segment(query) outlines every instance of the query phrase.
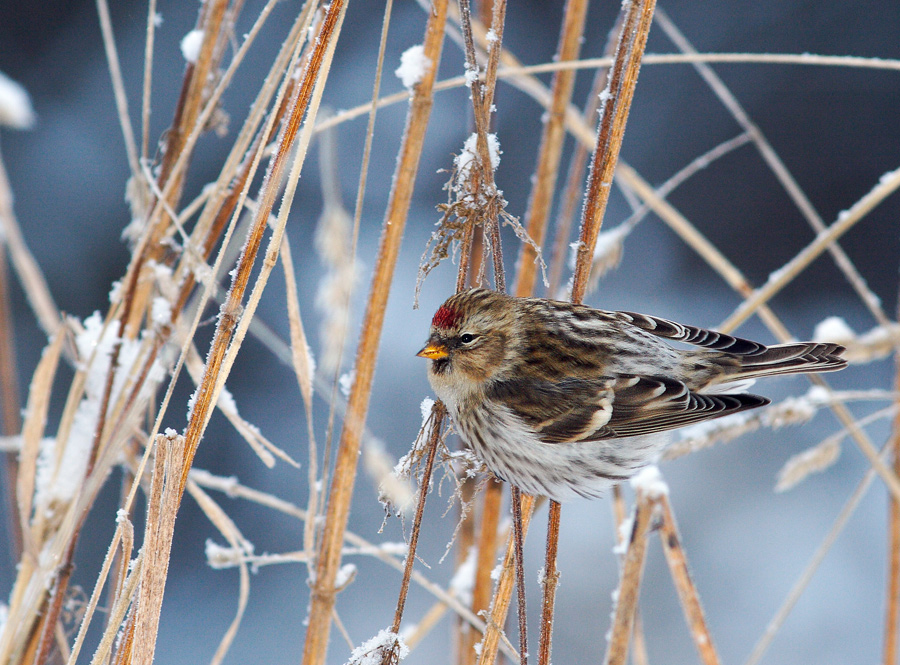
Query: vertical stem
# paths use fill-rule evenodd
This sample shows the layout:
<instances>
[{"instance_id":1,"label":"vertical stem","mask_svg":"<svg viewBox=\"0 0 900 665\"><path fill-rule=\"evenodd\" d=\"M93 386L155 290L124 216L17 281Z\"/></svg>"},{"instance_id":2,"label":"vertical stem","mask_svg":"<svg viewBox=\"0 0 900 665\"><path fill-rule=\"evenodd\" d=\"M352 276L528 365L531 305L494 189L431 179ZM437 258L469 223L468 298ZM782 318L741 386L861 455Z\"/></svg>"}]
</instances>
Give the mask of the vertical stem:
<instances>
[{"instance_id":1,"label":"vertical stem","mask_svg":"<svg viewBox=\"0 0 900 665\"><path fill-rule=\"evenodd\" d=\"M648 35L656 0L638 0L629 4L607 90L599 125L597 145L592 163L591 174L583 215L572 294L572 302L582 302L586 290L593 254L612 184L613 177Z\"/></svg>"},{"instance_id":2,"label":"vertical stem","mask_svg":"<svg viewBox=\"0 0 900 665\"><path fill-rule=\"evenodd\" d=\"M561 507L559 503L551 500L549 507L548 529L546 545L545 567L543 577L543 595L540 640L538 658L539 665L550 665L552 633L555 603L555 594L560 574L556 566L561 512Z\"/></svg>"},{"instance_id":3,"label":"vertical stem","mask_svg":"<svg viewBox=\"0 0 900 665\"><path fill-rule=\"evenodd\" d=\"M900 620L900 502L895 494L889 494L889 528L887 593L884 632L884 644L883 665L898 665L898 620ZM893 471L900 478L900 412L894 417L892 437L890 444L893 456ZM895 391L900 390L900 352L895 352ZM898 314L900 314L900 304L898 304Z\"/></svg>"},{"instance_id":4,"label":"vertical stem","mask_svg":"<svg viewBox=\"0 0 900 665\"><path fill-rule=\"evenodd\" d=\"M527 643L527 618L524 573L524 553L523 548L524 532L522 514L522 494L519 488L511 484L511 499L513 518L513 531L515 546L518 615L520 650L520 665L527 665L528 650Z\"/></svg>"},{"instance_id":5,"label":"vertical stem","mask_svg":"<svg viewBox=\"0 0 900 665\"><path fill-rule=\"evenodd\" d=\"M515 553L515 539L514 534L508 541L502 565L502 572L493 599L490 613L486 623L486 627L480 655L478 661L479 665L490 665L494 663L497 655L502 627L505 622L509 607L514 582L513 576ZM522 516L523 532L527 532L536 499L529 495L522 495L521 512Z\"/></svg>"},{"instance_id":6,"label":"vertical stem","mask_svg":"<svg viewBox=\"0 0 900 665\"><path fill-rule=\"evenodd\" d=\"M660 535L666 559L682 605L688 625L704 665L720 665L720 660L713 644L698 595L687 566L687 559L680 543L680 537L675 519L667 497L662 494L658 504L661 510L662 520Z\"/></svg>"},{"instance_id":7,"label":"vertical stem","mask_svg":"<svg viewBox=\"0 0 900 665\"><path fill-rule=\"evenodd\" d=\"M356 377L351 390L340 442L338 447L322 536L316 562L316 576L311 592L309 620L304 647L303 665L319 665L325 661L335 598L334 581L340 564L342 547L354 486L362 434L368 407L386 305L413 190L423 143L432 105L432 91L442 48L448 0L435 0L427 22L423 53L433 64L415 90L410 104L404 138L397 164L392 192L385 215L382 235L355 363Z\"/></svg>"},{"instance_id":8,"label":"vertical stem","mask_svg":"<svg viewBox=\"0 0 900 665\"><path fill-rule=\"evenodd\" d=\"M898 618L900 618L900 504L894 495L890 495L888 577L884 634L884 652L883 661L884 665L896 665L898 661ZM895 416L893 443L892 441L894 460L893 469L900 476L900 438L897 433L900 426L900 415Z\"/></svg>"},{"instance_id":9,"label":"vertical stem","mask_svg":"<svg viewBox=\"0 0 900 665\"><path fill-rule=\"evenodd\" d=\"M636 612L641 581L646 555L646 537L651 525L655 502L639 494L636 504L635 515L627 552L624 559L613 624L604 662L607 665L625 665Z\"/></svg>"},{"instance_id":10,"label":"vertical stem","mask_svg":"<svg viewBox=\"0 0 900 665\"><path fill-rule=\"evenodd\" d=\"M21 432L21 407L15 361L14 324L11 313L9 294L9 275L6 257L7 244L0 239L0 413L2 413L2 433L6 436L12 436ZM8 451L5 455L5 481L10 555L15 563L20 560L22 552L23 540L16 495L18 468L18 458L16 453Z\"/></svg>"},{"instance_id":11,"label":"vertical stem","mask_svg":"<svg viewBox=\"0 0 900 665\"><path fill-rule=\"evenodd\" d=\"M528 234L538 248L544 243L566 131L564 126L565 114L571 99L576 72L572 70L561 70L554 75L552 86L552 99L543 130L525 224ZM554 61L561 62L576 60L579 55L588 5L587 0L567 0L558 48ZM535 262L537 258L535 247L528 243L521 243L517 269L516 296L532 295L537 273Z\"/></svg>"},{"instance_id":12,"label":"vertical stem","mask_svg":"<svg viewBox=\"0 0 900 665\"><path fill-rule=\"evenodd\" d=\"M417 545L420 529L437 450L440 439L440 432L446 412L446 409L442 402L436 402L432 412L432 427L428 447L427 458L420 485L417 506L404 567L400 593L396 607L394 620L392 626L392 633L398 634L407 596L414 562L415 562ZM386 650L383 655L382 665L390 665L396 662L399 643L395 642L391 650Z\"/></svg>"}]
</instances>

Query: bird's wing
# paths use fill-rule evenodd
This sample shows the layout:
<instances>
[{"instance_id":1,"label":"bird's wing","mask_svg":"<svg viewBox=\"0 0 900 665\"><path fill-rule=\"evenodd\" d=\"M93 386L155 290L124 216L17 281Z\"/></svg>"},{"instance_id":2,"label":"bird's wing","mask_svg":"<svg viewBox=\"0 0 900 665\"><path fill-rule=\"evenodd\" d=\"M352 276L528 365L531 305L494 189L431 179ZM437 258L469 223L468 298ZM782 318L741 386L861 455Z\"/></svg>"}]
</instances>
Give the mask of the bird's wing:
<instances>
[{"instance_id":1,"label":"bird's wing","mask_svg":"<svg viewBox=\"0 0 900 665\"><path fill-rule=\"evenodd\" d=\"M707 348L742 355L753 355L765 352L769 348L760 343L699 327L686 325L660 318L631 312L614 312L615 317L624 322L632 325L656 336Z\"/></svg>"},{"instance_id":2,"label":"bird's wing","mask_svg":"<svg viewBox=\"0 0 900 665\"><path fill-rule=\"evenodd\" d=\"M690 391L682 382L663 377L622 375L591 380L567 379L557 382L525 380L499 382L490 389L486 397L500 402L521 418L544 443L559 443L618 438L659 432L765 405L770 401L765 398L746 394L701 394Z\"/></svg>"}]
</instances>

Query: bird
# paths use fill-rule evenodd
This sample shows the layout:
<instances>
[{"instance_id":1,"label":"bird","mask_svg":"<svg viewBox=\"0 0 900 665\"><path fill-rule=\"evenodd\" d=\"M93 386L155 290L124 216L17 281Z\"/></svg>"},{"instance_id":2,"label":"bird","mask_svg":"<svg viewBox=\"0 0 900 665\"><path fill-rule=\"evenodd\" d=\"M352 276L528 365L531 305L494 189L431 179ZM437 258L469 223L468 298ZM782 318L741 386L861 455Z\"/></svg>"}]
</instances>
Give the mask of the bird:
<instances>
[{"instance_id":1,"label":"bird","mask_svg":"<svg viewBox=\"0 0 900 665\"><path fill-rule=\"evenodd\" d=\"M496 477L516 485L521 491L560 502L579 497L598 498L614 484L626 480L655 461L670 440L673 429L764 406L771 400L744 391L756 378L775 375L835 371L847 366L842 345L804 341L769 346L745 339L644 314L596 309L583 305L540 298L522 298L479 287L457 293L445 301L434 314L426 344L416 355L429 360L428 379L435 393L444 402L459 435ZM698 348L678 348L671 341Z\"/></svg>"}]
</instances>

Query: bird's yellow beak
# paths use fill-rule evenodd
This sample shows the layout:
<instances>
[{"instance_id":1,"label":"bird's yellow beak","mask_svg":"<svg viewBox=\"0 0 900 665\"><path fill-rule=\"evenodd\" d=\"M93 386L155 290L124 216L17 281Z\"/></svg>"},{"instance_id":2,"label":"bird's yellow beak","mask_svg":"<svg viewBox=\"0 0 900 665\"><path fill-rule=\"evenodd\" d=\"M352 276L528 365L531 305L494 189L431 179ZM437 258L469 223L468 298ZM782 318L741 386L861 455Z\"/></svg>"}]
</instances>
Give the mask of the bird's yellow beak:
<instances>
[{"instance_id":1,"label":"bird's yellow beak","mask_svg":"<svg viewBox=\"0 0 900 665\"><path fill-rule=\"evenodd\" d=\"M439 343L429 343L421 350L416 354L417 356L430 359L435 360L447 357L449 354L445 346Z\"/></svg>"}]
</instances>

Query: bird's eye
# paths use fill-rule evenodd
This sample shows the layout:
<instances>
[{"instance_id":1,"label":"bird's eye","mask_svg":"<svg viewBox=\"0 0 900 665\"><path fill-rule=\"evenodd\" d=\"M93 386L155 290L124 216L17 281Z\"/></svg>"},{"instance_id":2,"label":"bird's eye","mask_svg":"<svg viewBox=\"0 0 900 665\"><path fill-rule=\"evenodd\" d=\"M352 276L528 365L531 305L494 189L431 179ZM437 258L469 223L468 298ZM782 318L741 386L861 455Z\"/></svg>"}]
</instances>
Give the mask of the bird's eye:
<instances>
[{"instance_id":1,"label":"bird's eye","mask_svg":"<svg viewBox=\"0 0 900 665\"><path fill-rule=\"evenodd\" d=\"M472 334L468 333L461 335L459 339L462 344L471 344L476 338L476 336Z\"/></svg>"}]
</instances>

